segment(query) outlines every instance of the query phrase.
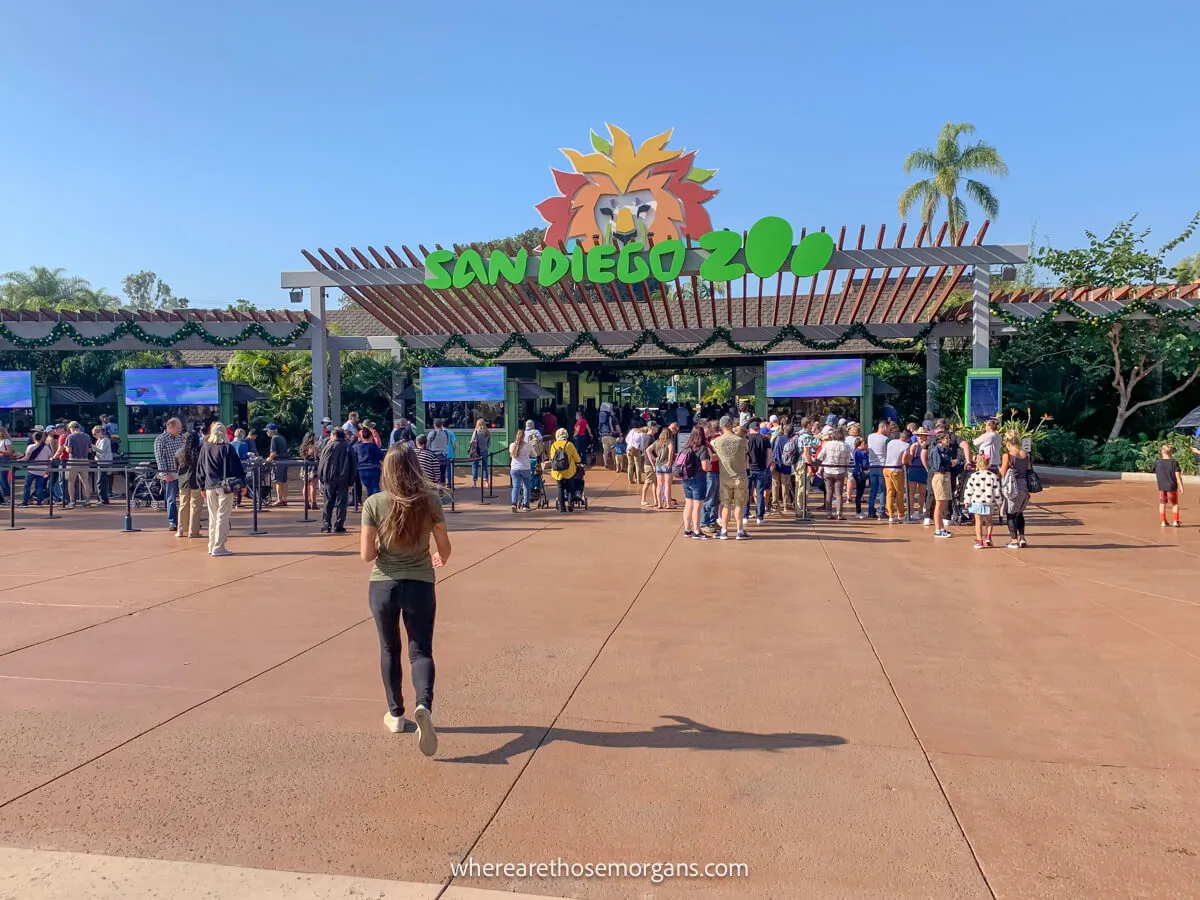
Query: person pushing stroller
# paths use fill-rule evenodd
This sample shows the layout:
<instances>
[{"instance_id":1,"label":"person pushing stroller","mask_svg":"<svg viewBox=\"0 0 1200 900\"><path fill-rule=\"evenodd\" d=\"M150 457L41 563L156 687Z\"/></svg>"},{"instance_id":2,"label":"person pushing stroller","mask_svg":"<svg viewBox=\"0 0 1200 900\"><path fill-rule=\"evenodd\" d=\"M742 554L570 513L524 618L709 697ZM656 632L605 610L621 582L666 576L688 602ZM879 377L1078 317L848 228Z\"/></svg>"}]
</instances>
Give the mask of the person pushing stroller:
<instances>
[{"instance_id":1,"label":"person pushing stroller","mask_svg":"<svg viewBox=\"0 0 1200 900\"><path fill-rule=\"evenodd\" d=\"M576 474L582 467L582 459L565 428L559 428L556 432L554 441L549 452L551 477L557 482L558 488L557 508L559 512L574 512L576 485Z\"/></svg>"}]
</instances>

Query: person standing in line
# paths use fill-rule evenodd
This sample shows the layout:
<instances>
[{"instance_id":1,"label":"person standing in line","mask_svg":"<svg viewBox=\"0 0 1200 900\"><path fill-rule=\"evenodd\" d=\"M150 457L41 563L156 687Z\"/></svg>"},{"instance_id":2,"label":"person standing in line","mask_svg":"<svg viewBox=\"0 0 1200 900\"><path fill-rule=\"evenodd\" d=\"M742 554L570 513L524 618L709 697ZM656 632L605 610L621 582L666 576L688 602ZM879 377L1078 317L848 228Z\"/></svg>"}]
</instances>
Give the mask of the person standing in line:
<instances>
[{"instance_id":1,"label":"person standing in line","mask_svg":"<svg viewBox=\"0 0 1200 900\"><path fill-rule=\"evenodd\" d=\"M586 462L591 443L594 438L591 426L588 422L583 411L578 411L575 418L573 441L577 452L581 460Z\"/></svg>"},{"instance_id":2,"label":"person standing in line","mask_svg":"<svg viewBox=\"0 0 1200 900\"><path fill-rule=\"evenodd\" d=\"M182 423L178 418L171 417L165 424L165 430L156 437L154 445L155 460L158 467L158 476L163 484L165 503L169 530L178 531L178 495L179 489L177 471L177 455L183 444Z\"/></svg>"},{"instance_id":3,"label":"person standing in line","mask_svg":"<svg viewBox=\"0 0 1200 900\"><path fill-rule=\"evenodd\" d=\"M969 476L965 488L965 501L968 505L968 511L974 516L976 538L975 549L992 548L992 538L993 516L1001 502L1001 489L999 476L990 469L990 458L983 452L975 457L975 471Z\"/></svg>"},{"instance_id":4,"label":"person standing in line","mask_svg":"<svg viewBox=\"0 0 1200 900\"><path fill-rule=\"evenodd\" d=\"M861 435L857 435L852 438L853 442L853 463L852 476L854 488L854 498L856 513L856 518L862 520L868 518L862 509L863 498L869 481L870 459L869 453L866 448L866 441Z\"/></svg>"},{"instance_id":5,"label":"person standing in line","mask_svg":"<svg viewBox=\"0 0 1200 900\"><path fill-rule=\"evenodd\" d=\"M925 515L928 483L928 474L924 461L926 452L929 446L929 431L923 426L917 426L910 440L908 471L909 493L907 500L911 522L924 518L923 525L928 526L933 524L933 516Z\"/></svg>"},{"instance_id":6,"label":"person standing in line","mask_svg":"<svg viewBox=\"0 0 1200 900\"><path fill-rule=\"evenodd\" d=\"M669 509L671 505L671 468L674 456L674 437L669 428L664 428L659 431L658 437L652 447L654 459L655 487L655 509Z\"/></svg>"},{"instance_id":7,"label":"person standing in line","mask_svg":"<svg viewBox=\"0 0 1200 900\"><path fill-rule=\"evenodd\" d=\"M988 419L985 423L985 430L974 439L973 443L979 454L987 455L989 462L989 467L993 468L998 467L1002 453L1002 438L998 431L998 422L994 419Z\"/></svg>"},{"instance_id":8,"label":"person standing in line","mask_svg":"<svg viewBox=\"0 0 1200 900\"><path fill-rule=\"evenodd\" d=\"M755 520L757 525L762 525L771 500L772 482L772 473L770 467L772 460L772 449L769 437L762 433L761 425L755 420L751 420L747 435L749 473L748 478L749 494L748 503L754 504ZM749 507L745 516L749 519Z\"/></svg>"},{"instance_id":9,"label":"person standing in line","mask_svg":"<svg viewBox=\"0 0 1200 900\"><path fill-rule=\"evenodd\" d=\"M288 503L288 468L286 464L289 458L289 451L287 439L279 433L278 428L273 422L266 426L266 430L269 437L269 451L266 459L268 463L278 462L282 465L272 465L270 468L277 498L271 505L277 507L286 507Z\"/></svg>"},{"instance_id":10,"label":"person standing in line","mask_svg":"<svg viewBox=\"0 0 1200 900\"><path fill-rule=\"evenodd\" d=\"M361 429L358 411L349 411L347 420L342 426L343 433L347 436L351 434L357 436Z\"/></svg>"},{"instance_id":11,"label":"person standing in line","mask_svg":"<svg viewBox=\"0 0 1200 900\"><path fill-rule=\"evenodd\" d=\"M441 468L438 457L427 448L427 435L418 435L415 440L415 447L414 452L420 469L433 486L438 486Z\"/></svg>"},{"instance_id":12,"label":"person standing in line","mask_svg":"<svg viewBox=\"0 0 1200 900\"><path fill-rule=\"evenodd\" d=\"M92 440L83 430L78 422L73 421L68 424L68 432L63 439L65 471L64 500L67 509L78 505L86 508L89 504L89 489L85 474L90 465L92 450ZM74 502L69 499L73 494Z\"/></svg>"},{"instance_id":13,"label":"person standing in line","mask_svg":"<svg viewBox=\"0 0 1200 900\"><path fill-rule=\"evenodd\" d=\"M380 484L382 465L384 455L380 447L371 440L369 432L364 428L360 433L360 440L351 447L354 454L359 476L367 498L380 491Z\"/></svg>"},{"instance_id":14,"label":"person standing in line","mask_svg":"<svg viewBox=\"0 0 1200 900\"><path fill-rule=\"evenodd\" d=\"M658 425L649 422L645 427L645 431L642 441L643 448L642 453L642 467L645 473L642 490L641 501L642 508L651 506L647 499L647 494L652 492L656 489L657 481L655 470L655 445L659 432Z\"/></svg>"},{"instance_id":15,"label":"person standing in line","mask_svg":"<svg viewBox=\"0 0 1200 900\"><path fill-rule=\"evenodd\" d=\"M490 478L490 433L483 418L478 418L476 422L468 450L468 455L472 462L472 487L478 486L482 477L483 484L487 484Z\"/></svg>"},{"instance_id":16,"label":"person standing in line","mask_svg":"<svg viewBox=\"0 0 1200 900\"><path fill-rule=\"evenodd\" d=\"M706 468L710 460L711 455L702 423L693 428L684 450L688 457L685 467L685 477L681 479L684 496L683 519L684 537L699 540L708 540L709 536L701 532L701 512L706 497L708 475Z\"/></svg>"},{"instance_id":17,"label":"person standing in line","mask_svg":"<svg viewBox=\"0 0 1200 900\"><path fill-rule=\"evenodd\" d=\"M331 433L331 439L321 452L317 467L317 474L324 496L321 533L344 533L349 489L359 480L355 452L347 442L344 430L336 427Z\"/></svg>"},{"instance_id":18,"label":"person standing in line","mask_svg":"<svg viewBox=\"0 0 1200 900\"><path fill-rule=\"evenodd\" d=\"M243 469L249 460L250 444L247 438L247 432L241 428L237 428L234 434L234 439L230 444L239 459L243 464ZM234 492L234 498L233 505L235 509L240 508L244 492L244 488L237 488Z\"/></svg>"},{"instance_id":19,"label":"person standing in line","mask_svg":"<svg viewBox=\"0 0 1200 900\"><path fill-rule=\"evenodd\" d=\"M434 455L438 462L439 470L435 484L447 484L447 472L452 456L451 432L444 427L444 421L440 418L435 418L433 424L433 428L426 436L426 449Z\"/></svg>"},{"instance_id":20,"label":"person standing in line","mask_svg":"<svg viewBox=\"0 0 1200 900\"><path fill-rule=\"evenodd\" d=\"M817 459L822 465L826 489L826 501L830 519L845 520L844 509L845 483L853 463L853 454L845 443L844 434L836 427L834 431L822 445L817 454Z\"/></svg>"},{"instance_id":21,"label":"person standing in line","mask_svg":"<svg viewBox=\"0 0 1200 900\"><path fill-rule=\"evenodd\" d=\"M223 423L214 420L209 429L208 434L200 449L196 471L198 487L204 492L209 516L209 555L215 557L234 555L225 545L229 533L235 487L245 481L245 472L240 459L228 442L228 433Z\"/></svg>"},{"instance_id":22,"label":"person standing in line","mask_svg":"<svg viewBox=\"0 0 1200 900\"><path fill-rule=\"evenodd\" d=\"M911 445L897 426L892 426L892 436L885 446L884 480L886 487L885 505L890 524L902 524L906 515L905 480L906 468L910 457Z\"/></svg>"},{"instance_id":23,"label":"person standing in line","mask_svg":"<svg viewBox=\"0 0 1200 900\"><path fill-rule=\"evenodd\" d=\"M710 420L696 427L704 431L709 453L706 492L701 514L701 532L710 536L715 536L718 530L718 524L720 500L720 462L713 451L712 442L720 434L716 424Z\"/></svg>"},{"instance_id":24,"label":"person standing in line","mask_svg":"<svg viewBox=\"0 0 1200 900\"><path fill-rule=\"evenodd\" d=\"M923 462L929 476L929 493L933 501L932 518L936 526L934 537L944 539L952 536L950 529L950 506L952 495L952 471L956 455L956 449L953 445L950 433L944 430L936 434L935 440L925 446Z\"/></svg>"},{"instance_id":25,"label":"person standing in line","mask_svg":"<svg viewBox=\"0 0 1200 900\"><path fill-rule=\"evenodd\" d=\"M312 432L306 432L301 442L298 452L298 457L303 464L301 468L301 476L304 502L307 508L317 509L317 481L315 469L319 454L317 442ZM235 507L237 504L237 497L235 493Z\"/></svg>"},{"instance_id":26,"label":"person standing in line","mask_svg":"<svg viewBox=\"0 0 1200 900\"><path fill-rule=\"evenodd\" d=\"M744 528L744 510L749 497L747 474L749 468L747 440L734 434L734 420L727 415L720 420L721 436L712 442L712 450L719 460L721 472L720 487L719 540L729 539L727 528L731 512L736 525L736 540L745 540L749 537Z\"/></svg>"},{"instance_id":27,"label":"person standing in line","mask_svg":"<svg viewBox=\"0 0 1200 900\"><path fill-rule=\"evenodd\" d=\"M531 458L531 443L527 441L525 429L518 429L513 442L508 448L510 459L511 503L513 512L530 510Z\"/></svg>"},{"instance_id":28,"label":"person standing in line","mask_svg":"<svg viewBox=\"0 0 1200 900\"><path fill-rule=\"evenodd\" d=\"M644 481L645 458L644 451L645 431L644 427L632 427L626 433L626 460L628 481L632 485L642 485Z\"/></svg>"},{"instance_id":29,"label":"person standing in line","mask_svg":"<svg viewBox=\"0 0 1200 900\"><path fill-rule=\"evenodd\" d=\"M890 429L890 423L886 418L878 422L876 431L867 437L866 441L869 457L869 488L867 510L867 519L878 519L877 511L884 514L886 506L886 484L883 473L886 460L886 451Z\"/></svg>"},{"instance_id":30,"label":"person standing in line","mask_svg":"<svg viewBox=\"0 0 1200 900\"><path fill-rule=\"evenodd\" d=\"M97 493L100 505L109 505L111 492L111 468L114 456L111 439L102 425L98 425L92 429L92 435L94 439L93 454L97 468Z\"/></svg>"},{"instance_id":31,"label":"person standing in line","mask_svg":"<svg viewBox=\"0 0 1200 900\"><path fill-rule=\"evenodd\" d=\"M199 434L193 430L185 433L183 437L183 444L176 456L179 498L177 538L200 538L200 507L205 501L199 486L198 467L201 442Z\"/></svg>"},{"instance_id":32,"label":"person standing in line","mask_svg":"<svg viewBox=\"0 0 1200 900\"><path fill-rule=\"evenodd\" d=\"M1176 528L1181 527L1179 512L1179 499L1184 493L1181 470L1178 461L1173 458L1174 448L1169 444L1163 444L1160 450L1160 458L1155 462L1154 469L1159 496L1160 527L1168 527L1167 514L1167 505L1171 506L1172 518L1171 525Z\"/></svg>"},{"instance_id":33,"label":"person standing in line","mask_svg":"<svg viewBox=\"0 0 1200 900\"><path fill-rule=\"evenodd\" d=\"M0 465L6 466L0 475L0 502L8 502L9 495L13 490L13 476L11 466L15 456L12 441L7 430L0 426Z\"/></svg>"},{"instance_id":34,"label":"person standing in line","mask_svg":"<svg viewBox=\"0 0 1200 900\"><path fill-rule=\"evenodd\" d=\"M30 442L22 458L28 465L25 478L22 507L29 507L31 492L37 505L41 506L47 495L47 477L49 462L53 454L53 447L47 443L45 432L36 430L31 433Z\"/></svg>"},{"instance_id":35,"label":"person standing in line","mask_svg":"<svg viewBox=\"0 0 1200 900\"><path fill-rule=\"evenodd\" d=\"M1031 465L1029 453L1023 448L1020 436L1016 431L1007 431L1004 437L1004 450L1000 467L1002 506L1010 534L1010 541L1007 545L1007 549L1023 549L1027 546L1025 538L1025 512L1030 499L1027 480ZM1176 522L1178 517L1176 508Z\"/></svg>"},{"instance_id":36,"label":"person standing in line","mask_svg":"<svg viewBox=\"0 0 1200 900\"><path fill-rule=\"evenodd\" d=\"M794 428L789 417L785 415L780 418L778 428L772 439L772 507L775 515L783 516L790 512L794 499L795 482L794 477L794 467L787 464L783 457L785 449L794 436Z\"/></svg>"},{"instance_id":37,"label":"person standing in line","mask_svg":"<svg viewBox=\"0 0 1200 900\"><path fill-rule=\"evenodd\" d=\"M363 561L373 563L369 585L369 604L379 636L381 671L388 708L383 724L392 734L407 731L402 684L402 658L405 650L399 630L403 619L416 704L413 714L420 751L429 758L437 752L438 740L432 717L435 671L432 648L436 606L436 569L445 566L452 549L441 504L419 467L414 453L403 444L392 447L384 458L380 491L363 504L360 554ZM431 539L437 552L430 554Z\"/></svg>"}]
</instances>

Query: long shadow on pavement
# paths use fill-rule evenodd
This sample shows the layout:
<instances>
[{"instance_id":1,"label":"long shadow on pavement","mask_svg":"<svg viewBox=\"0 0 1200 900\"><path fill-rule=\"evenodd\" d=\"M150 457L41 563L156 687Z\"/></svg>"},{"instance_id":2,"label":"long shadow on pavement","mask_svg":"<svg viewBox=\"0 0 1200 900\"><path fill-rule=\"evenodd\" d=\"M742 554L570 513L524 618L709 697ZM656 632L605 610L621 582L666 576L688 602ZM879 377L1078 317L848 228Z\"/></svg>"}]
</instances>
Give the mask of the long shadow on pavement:
<instances>
[{"instance_id":1,"label":"long shadow on pavement","mask_svg":"<svg viewBox=\"0 0 1200 900\"><path fill-rule=\"evenodd\" d=\"M504 765L512 758L536 749L543 743L562 742L609 748L691 749L702 750L761 750L769 752L797 748L834 746L848 743L842 736L814 733L774 733L764 734L716 729L682 716L668 715L661 718L672 720L674 724L656 726L648 730L631 732L602 732L535 726L467 726L438 728L439 732L484 735L516 734L514 738L496 749L483 754L444 759L440 762Z\"/></svg>"}]
</instances>

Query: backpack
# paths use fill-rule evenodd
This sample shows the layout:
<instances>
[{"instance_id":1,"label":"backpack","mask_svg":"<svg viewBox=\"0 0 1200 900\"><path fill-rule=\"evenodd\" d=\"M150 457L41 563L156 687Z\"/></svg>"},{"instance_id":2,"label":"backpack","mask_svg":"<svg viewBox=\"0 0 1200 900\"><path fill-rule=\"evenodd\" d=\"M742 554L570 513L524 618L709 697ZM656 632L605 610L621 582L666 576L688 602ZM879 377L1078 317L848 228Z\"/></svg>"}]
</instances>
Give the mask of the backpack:
<instances>
[{"instance_id":1,"label":"backpack","mask_svg":"<svg viewBox=\"0 0 1200 900\"><path fill-rule=\"evenodd\" d=\"M551 461L551 471L565 472L570 469L570 462L564 446L556 450L553 455Z\"/></svg>"},{"instance_id":2,"label":"backpack","mask_svg":"<svg viewBox=\"0 0 1200 900\"><path fill-rule=\"evenodd\" d=\"M676 455L672 469L672 475L677 478L684 479L691 479L696 477L700 469L698 455L693 451L684 449Z\"/></svg>"},{"instance_id":3,"label":"backpack","mask_svg":"<svg viewBox=\"0 0 1200 900\"><path fill-rule=\"evenodd\" d=\"M611 434L610 415L607 411L602 410L599 415L599 434L603 436L607 436Z\"/></svg>"},{"instance_id":4,"label":"backpack","mask_svg":"<svg viewBox=\"0 0 1200 900\"><path fill-rule=\"evenodd\" d=\"M794 434L783 446L780 455L780 460L784 466L793 467L800 463L802 456L799 444L799 436Z\"/></svg>"}]
</instances>

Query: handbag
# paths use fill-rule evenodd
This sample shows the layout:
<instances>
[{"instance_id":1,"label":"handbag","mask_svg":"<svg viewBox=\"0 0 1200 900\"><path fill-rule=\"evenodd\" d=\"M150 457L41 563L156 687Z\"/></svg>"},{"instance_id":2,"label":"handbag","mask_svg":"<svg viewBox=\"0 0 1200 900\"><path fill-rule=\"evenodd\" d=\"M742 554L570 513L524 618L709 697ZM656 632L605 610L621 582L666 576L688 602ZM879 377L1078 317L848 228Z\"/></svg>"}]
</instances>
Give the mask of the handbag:
<instances>
[{"instance_id":1,"label":"handbag","mask_svg":"<svg viewBox=\"0 0 1200 900\"><path fill-rule=\"evenodd\" d=\"M223 477L219 485L225 493L234 493L245 488L244 480L236 477L232 478L228 477L228 455L232 448L228 445L223 445Z\"/></svg>"},{"instance_id":2,"label":"handbag","mask_svg":"<svg viewBox=\"0 0 1200 900\"><path fill-rule=\"evenodd\" d=\"M1037 473L1031 466L1025 473L1026 486L1028 494L1035 494L1041 492L1044 488Z\"/></svg>"}]
</instances>

